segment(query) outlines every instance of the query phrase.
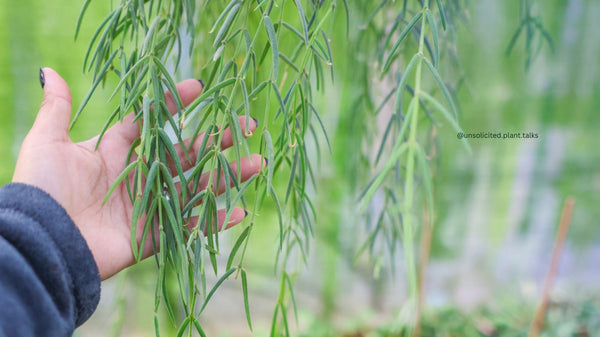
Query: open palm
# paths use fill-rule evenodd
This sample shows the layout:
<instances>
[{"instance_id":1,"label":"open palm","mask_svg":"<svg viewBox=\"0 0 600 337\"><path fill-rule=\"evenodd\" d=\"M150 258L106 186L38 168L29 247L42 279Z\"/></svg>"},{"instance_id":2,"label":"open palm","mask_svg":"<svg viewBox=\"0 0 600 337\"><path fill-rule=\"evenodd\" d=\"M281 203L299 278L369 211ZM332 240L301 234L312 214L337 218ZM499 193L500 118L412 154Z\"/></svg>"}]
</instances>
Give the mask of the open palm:
<instances>
[{"instance_id":1,"label":"open palm","mask_svg":"<svg viewBox=\"0 0 600 337\"><path fill-rule=\"evenodd\" d=\"M33 126L23 143L18 159L13 180L38 187L50 194L68 213L84 237L94 257L102 278L105 279L135 262L130 239L130 227L133 208L125 184L119 185L104 204L103 201L109 188L126 166L125 159L131 145L139 136L140 129L138 124L133 122L133 114L129 115L108 130L96 150L97 137L80 143L73 143L68 134L68 130L72 108L70 91L65 81L51 68L43 68L43 74L45 79L43 103ZM190 104L202 91L202 83L192 79L178 83L177 89L184 105ZM241 168L241 179L246 180L258 172L263 165L263 160L258 154L241 160L238 167L232 164L234 172ZM189 144L189 139L184 145L177 144L176 149L181 155L180 160L184 169L189 169L195 161L199 143ZM245 216L245 210L235 207L225 227L230 227L242 221ZM224 149L232 145L231 130L224 129L220 148ZM239 120L245 135L250 135L257 125L254 119L248 122L249 130L244 130L245 120L242 116ZM152 254L152 240L145 240L144 257ZM167 94L167 105L172 112L176 111L173 99ZM226 213L222 210L218 213L219 225L223 226ZM208 176L204 175L200 182L201 189L206 186ZM187 147L190 158L184 158L182 146ZM138 244L143 231L138 230ZM219 182L219 187L224 188L225 182Z\"/></svg>"}]
</instances>

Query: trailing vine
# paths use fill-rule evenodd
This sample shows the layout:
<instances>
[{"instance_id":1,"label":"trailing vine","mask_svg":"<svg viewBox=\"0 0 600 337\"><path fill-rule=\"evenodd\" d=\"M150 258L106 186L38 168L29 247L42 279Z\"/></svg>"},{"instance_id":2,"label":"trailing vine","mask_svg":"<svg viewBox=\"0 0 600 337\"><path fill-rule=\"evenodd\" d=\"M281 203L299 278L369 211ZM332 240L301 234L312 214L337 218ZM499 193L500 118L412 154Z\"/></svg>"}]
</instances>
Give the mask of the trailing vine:
<instances>
[{"instance_id":1,"label":"trailing vine","mask_svg":"<svg viewBox=\"0 0 600 337\"><path fill-rule=\"evenodd\" d=\"M326 30L333 17L336 1L249 1L233 0L226 4L207 1L197 6L197 1L121 0L100 24L92 37L85 57L84 70L92 73L93 81L91 89L73 118L74 124L97 88L114 75L118 81L111 97L119 100L101 132L98 142L111 124L122 120L130 110L141 123L140 136L133 144L126 159L127 167L113 184L109 194L120 184L126 184L134 210L131 227L133 252L138 262L142 257L142 249L148 240L152 240L158 272L155 311L164 306L178 329L178 335L198 333L205 335L198 318L220 285L231 275L240 276L248 322L251 328L246 272L243 263L248 243L261 206L267 197L272 199L279 214L279 245L276 265L282 285L273 318L272 335L283 331L288 335L288 309L293 297L293 265L289 258L298 255L305 261L316 213L305 189L314 180L306 145L309 134L317 140L317 133L324 130L317 110L313 103L313 92L324 89L328 68L333 73L333 62ZM260 136L259 152L267 163L260 174L245 181L231 168L226 156L218 146L227 127L232 130L234 164L251 153L244 131L255 116L260 119L260 128L254 132ZM230 251L224 271L220 271L216 256L222 254L216 220L221 198L225 206L226 224L236 204L242 204L248 212L249 218ZM199 97L186 107L178 96L174 76L182 58L191 56L202 61L198 67L204 74L205 89ZM175 146L190 137L192 145L203 131L204 135L197 158L188 171L178 159ZM179 321L168 295L169 272L174 275L185 317ZM168 91L175 100L177 112L174 116L169 113L165 96ZM279 190L272 182L279 175L288 176L286 190ZM220 277L211 289L207 288L206 273L211 272ZM84 3L77 25L78 33L91 0ZM223 188L224 198L217 192L221 179L232 182ZM172 177L168 168L169 160L173 160L178 175ZM208 173L206 189L200 190L199 178ZM214 43L198 45L197 40L210 38ZM157 315L155 321L157 336L160 332ZM187 158L190 147L182 146ZM241 125L239 116L245 116L245 125ZM185 49L183 39L190 45Z\"/></svg>"}]
</instances>

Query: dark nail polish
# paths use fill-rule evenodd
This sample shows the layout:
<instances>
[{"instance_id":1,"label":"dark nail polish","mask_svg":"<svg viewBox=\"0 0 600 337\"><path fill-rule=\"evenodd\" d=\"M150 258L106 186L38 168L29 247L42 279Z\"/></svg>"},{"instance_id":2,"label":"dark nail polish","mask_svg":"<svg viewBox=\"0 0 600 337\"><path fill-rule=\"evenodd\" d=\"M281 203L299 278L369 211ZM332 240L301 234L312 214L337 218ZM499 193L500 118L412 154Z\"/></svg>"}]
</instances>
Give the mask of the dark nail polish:
<instances>
[{"instance_id":1,"label":"dark nail polish","mask_svg":"<svg viewBox=\"0 0 600 337\"><path fill-rule=\"evenodd\" d=\"M258 125L259 127L259 120L255 118L251 118L255 121L257 127Z\"/></svg>"},{"instance_id":2,"label":"dark nail polish","mask_svg":"<svg viewBox=\"0 0 600 337\"><path fill-rule=\"evenodd\" d=\"M244 218L245 217L248 215L248 211L246 210L244 210L245 214Z\"/></svg>"},{"instance_id":3,"label":"dark nail polish","mask_svg":"<svg viewBox=\"0 0 600 337\"><path fill-rule=\"evenodd\" d=\"M268 158L265 157L264 160L265 160L265 164L268 166L269 161Z\"/></svg>"},{"instance_id":4,"label":"dark nail polish","mask_svg":"<svg viewBox=\"0 0 600 337\"><path fill-rule=\"evenodd\" d=\"M42 68L40 68L39 73L39 78L42 89L44 88L45 84L45 76Z\"/></svg>"},{"instance_id":5,"label":"dark nail polish","mask_svg":"<svg viewBox=\"0 0 600 337\"><path fill-rule=\"evenodd\" d=\"M203 89L205 86L204 82L200 79L198 79L198 81L201 85Z\"/></svg>"}]
</instances>

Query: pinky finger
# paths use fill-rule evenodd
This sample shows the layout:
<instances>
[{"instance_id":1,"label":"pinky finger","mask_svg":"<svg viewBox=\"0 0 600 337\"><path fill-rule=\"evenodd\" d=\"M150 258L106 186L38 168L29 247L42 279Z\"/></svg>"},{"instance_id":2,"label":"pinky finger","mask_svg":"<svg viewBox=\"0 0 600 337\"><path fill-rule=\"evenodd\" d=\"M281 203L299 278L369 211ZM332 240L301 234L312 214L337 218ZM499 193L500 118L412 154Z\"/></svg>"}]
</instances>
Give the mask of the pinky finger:
<instances>
[{"instance_id":1,"label":"pinky finger","mask_svg":"<svg viewBox=\"0 0 600 337\"><path fill-rule=\"evenodd\" d=\"M227 218L227 212L224 208L217 211L217 217L218 231L225 230L230 228L240 223L246 217L247 213L243 208L239 207L234 207L228 219ZM198 216L194 216L189 219L188 226L190 230L192 230L199 225L203 227L203 231L206 236L208 233L208 227L204 224L198 224L199 218ZM211 231L213 233L216 231L214 227L214 222L212 225L213 227Z\"/></svg>"}]
</instances>

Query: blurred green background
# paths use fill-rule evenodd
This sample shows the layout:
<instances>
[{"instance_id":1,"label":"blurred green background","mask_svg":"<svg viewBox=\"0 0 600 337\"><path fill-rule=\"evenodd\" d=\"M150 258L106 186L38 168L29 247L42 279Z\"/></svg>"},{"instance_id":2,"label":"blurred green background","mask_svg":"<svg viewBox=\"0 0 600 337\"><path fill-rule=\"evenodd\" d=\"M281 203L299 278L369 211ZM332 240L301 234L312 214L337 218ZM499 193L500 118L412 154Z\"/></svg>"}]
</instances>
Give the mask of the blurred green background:
<instances>
[{"instance_id":1,"label":"blurred green background","mask_svg":"<svg viewBox=\"0 0 600 337\"><path fill-rule=\"evenodd\" d=\"M550 257L556 229L565 198L570 195L576 198L574 216L552 295L556 305L547 318L555 336L573 335L584 324L594 336L600 329L598 306L600 283L600 81L600 2L594 0L540 1L536 9L554 41L555 53L545 47L526 72L523 40L518 41L510 57L504 52L519 23L518 2L484 0L467 3L464 12L469 21L458 29L456 50L466 80L458 92L461 109L461 126L465 132L536 132L538 139L472 140L473 154L466 153L451 128L441 125L438 134L439 151L435 171L436 222L425 284L427 325L445 327L457 336L482 336L486 323L505 326L521 336L528 329ZM300 306L299 323L291 328L308 336L386 336L385 327L395 320L406 294L400 258L394 276L387 269L374 279L370 260L351 261L361 240L362 218L356 214L356 199L348 177L343 174L355 149L345 145L338 122L348 113L343 107L352 99L345 83L352 80L352 66L341 41L334 46L334 58L338 64L336 81L318 101L333 145L333 156L325 153L317 174L318 190L313 194L319 209L316 233L308 266L299 277L296 296ZM91 77L81 71L85 48L96 26L109 10L109 2L92 1L78 42L72 38L81 3L64 0L38 1L0 1L0 185L10 182L20 144L34 120L42 95L38 79L39 66L53 67L69 82L76 107L91 86ZM111 333L126 336L151 336L153 332L155 274L152 264L145 262L103 284L102 300L96 315L75 333L79 336L105 336ZM267 335L278 286L271 272L276 239L274 214L266 210L261 219L266 223L253 242L248 265L255 337ZM227 282L210 304L202 319L209 336L249 336L238 282ZM97 134L110 110L107 90L98 92L71 134L74 140L83 140ZM384 89L385 84L375 82L373 90ZM345 30L340 24L337 34Z\"/></svg>"}]
</instances>

